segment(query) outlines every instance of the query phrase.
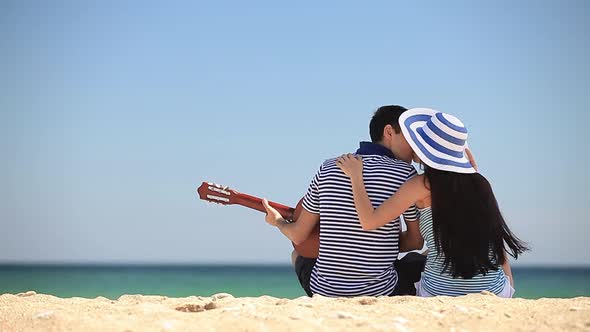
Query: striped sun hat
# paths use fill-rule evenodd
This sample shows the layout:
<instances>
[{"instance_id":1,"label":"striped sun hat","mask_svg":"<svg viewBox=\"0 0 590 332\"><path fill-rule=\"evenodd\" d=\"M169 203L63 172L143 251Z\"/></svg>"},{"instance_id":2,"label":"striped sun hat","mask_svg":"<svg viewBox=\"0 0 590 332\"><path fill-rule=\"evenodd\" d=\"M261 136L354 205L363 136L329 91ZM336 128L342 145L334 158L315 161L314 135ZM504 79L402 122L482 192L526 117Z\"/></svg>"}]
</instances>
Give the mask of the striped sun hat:
<instances>
[{"instance_id":1,"label":"striped sun hat","mask_svg":"<svg viewBox=\"0 0 590 332\"><path fill-rule=\"evenodd\" d=\"M459 173L476 173L476 171L468 160L465 151L467 144L468 131L462 122L457 118L451 115L426 108L414 108L407 111L403 112L399 119L399 123L404 136L413 150L423 163L435 169Z\"/></svg>"}]
</instances>

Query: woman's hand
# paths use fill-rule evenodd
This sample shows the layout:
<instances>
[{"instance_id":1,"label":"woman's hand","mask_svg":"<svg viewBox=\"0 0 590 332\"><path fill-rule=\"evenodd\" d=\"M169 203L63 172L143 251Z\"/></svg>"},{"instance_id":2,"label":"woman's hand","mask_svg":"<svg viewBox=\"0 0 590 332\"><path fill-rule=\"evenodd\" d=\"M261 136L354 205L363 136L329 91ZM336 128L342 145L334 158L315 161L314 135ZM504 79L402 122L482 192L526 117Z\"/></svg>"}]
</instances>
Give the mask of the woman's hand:
<instances>
[{"instance_id":1,"label":"woman's hand","mask_svg":"<svg viewBox=\"0 0 590 332\"><path fill-rule=\"evenodd\" d=\"M470 149L468 148L466 148L465 151L466 154L468 159L472 166L475 170L477 173L478 169L478 166L472 153Z\"/></svg>"},{"instance_id":2,"label":"woman's hand","mask_svg":"<svg viewBox=\"0 0 590 332\"><path fill-rule=\"evenodd\" d=\"M353 154L345 154L338 158L336 162L337 166L352 180L360 178L362 179L363 170L363 166L362 157L358 156L354 156Z\"/></svg>"},{"instance_id":3,"label":"woman's hand","mask_svg":"<svg viewBox=\"0 0 590 332\"><path fill-rule=\"evenodd\" d=\"M267 200L263 198L262 203L263 205L266 210L267 214L266 213L265 221L269 224L273 226L278 226L281 219L282 220L283 219L281 215L277 210L270 206Z\"/></svg>"}]
</instances>

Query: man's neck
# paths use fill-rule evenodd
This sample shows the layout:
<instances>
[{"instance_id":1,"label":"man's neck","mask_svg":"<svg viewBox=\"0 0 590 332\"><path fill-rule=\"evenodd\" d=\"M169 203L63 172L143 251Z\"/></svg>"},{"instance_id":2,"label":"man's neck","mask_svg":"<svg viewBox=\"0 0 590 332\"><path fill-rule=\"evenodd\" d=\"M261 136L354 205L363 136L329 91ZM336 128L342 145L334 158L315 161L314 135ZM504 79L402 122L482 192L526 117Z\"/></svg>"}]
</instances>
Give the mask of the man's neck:
<instances>
[{"instance_id":1,"label":"man's neck","mask_svg":"<svg viewBox=\"0 0 590 332\"><path fill-rule=\"evenodd\" d=\"M362 142L361 141L359 149L355 152L358 154L363 155L379 155L386 156L391 158L396 159L396 158L391 150L384 145L380 143L366 142Z\"/></svg>"}]
</instances>

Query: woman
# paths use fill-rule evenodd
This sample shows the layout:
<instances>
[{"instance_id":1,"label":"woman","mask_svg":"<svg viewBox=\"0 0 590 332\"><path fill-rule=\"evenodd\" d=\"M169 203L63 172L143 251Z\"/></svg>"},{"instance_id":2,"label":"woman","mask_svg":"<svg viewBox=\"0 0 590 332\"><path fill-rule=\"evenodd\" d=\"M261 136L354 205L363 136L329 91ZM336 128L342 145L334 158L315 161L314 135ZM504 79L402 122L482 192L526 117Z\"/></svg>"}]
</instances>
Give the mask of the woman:
<instances>
[{"instance_id":1,"label":"woman","mask_svg":"<svg viewBox=\"0 0 590 332\"><path fill-rule=\"evenodd\" d=\"M391 197L375 210L372 205L364 188L362 159L351 155L339 157L337 164L351 180L357 212L364 229L376 229L402 214L407 208L415 204L420 210L420 236L427 241L428 255L424 272L416 287L418 296L431 296L440 295L455 296L487 290L503 297L512 297L514 292L512 276L507 256L507 250L515 259L528 248L510 230L503 219L489 182L476 171L474 163L466 147L467 131L462 122L454 116L423 108L407 110L399 119L403 135L414 152L414 160L424 165L424 173L409 180Z\"/></svg>"}]
</instances>

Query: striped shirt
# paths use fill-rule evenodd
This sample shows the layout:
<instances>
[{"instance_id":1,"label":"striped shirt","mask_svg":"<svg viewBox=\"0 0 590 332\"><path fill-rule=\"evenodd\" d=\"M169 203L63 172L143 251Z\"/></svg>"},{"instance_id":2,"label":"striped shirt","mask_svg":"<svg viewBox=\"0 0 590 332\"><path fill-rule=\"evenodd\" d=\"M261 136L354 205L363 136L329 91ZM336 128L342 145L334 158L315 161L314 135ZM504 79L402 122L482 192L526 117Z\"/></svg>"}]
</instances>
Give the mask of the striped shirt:
<instances>
[{"instance_id":1,"label":"striped shirt","mask_svg":"<svg viewBox=\"0 0 590 332\"><path fill-rule=\"evenodd\" d=\"M436 295L457 296L472 293L477 293L486 290L500 295L504 287L506 278L502 268L500 268L496 271L490 270L486 275L478 274L471 279L455 278L448 272L443 272L444 262L444 256L442 253L437 257L438 252L434 241L432 211L430 207L420 210L420 222L419 227L421 235L427 243L428 250L428 254L424 272L421 279L421 287L428 293L432 295Z\"/></svg>"},{"instance_id":2,"label":"striped shirt","mask_svg":"<svg viewBox=\"0 0 590 332\"><path fill-rule=\"evenodd\" d=\"M350 179L336 166L335 159L330 159L324 162L313 179L303 201L303 206L307 211L320 215L320 248L318 257L311 274L310 287L313 293L328 296L391 295L397 282L397 275L393 265L398 256L399 250L400 217L396 218L378 229L369 231L362 230L355 207ZM377 207L394 194L404 182L416 174L414 168L405 162L380 155L363 155L363 176L366 189L373 207ZM403 214L405 221L417 221L418 210L413 206Z\"/></svg>"}]
</instances>

